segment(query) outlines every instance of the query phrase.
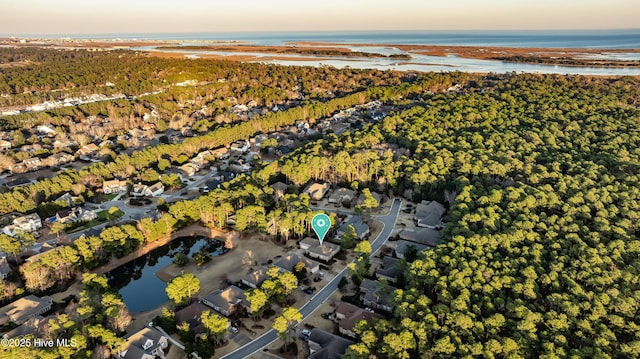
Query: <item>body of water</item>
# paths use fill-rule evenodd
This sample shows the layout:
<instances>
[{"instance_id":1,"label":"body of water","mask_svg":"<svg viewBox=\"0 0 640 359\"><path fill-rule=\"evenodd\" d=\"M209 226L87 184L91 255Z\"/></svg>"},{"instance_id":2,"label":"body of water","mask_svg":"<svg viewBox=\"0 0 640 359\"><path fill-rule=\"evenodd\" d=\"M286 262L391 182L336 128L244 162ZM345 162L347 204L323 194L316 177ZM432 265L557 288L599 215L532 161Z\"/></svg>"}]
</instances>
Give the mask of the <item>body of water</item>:
<instances>
[{"instance_id":1,"label":"body of water","mask_svg":"<svg viewBox=\"0 0 640 359\"><path fill-rule=\"evenodd\" d=\"M11 34L6 36L49 38L104 39L141 40L156 40L235 41L250 42L260 45L280 45L293 41L305 41L366 44L403 44L489 46L522 47L585 48L640 48L640 29L627 29L625 30L574 30L552 31L468 31L331 31L304 32L242 32L176 33L118 34L68 34L46 35L19 35Z\"/></svg>"},{"instance_id":2,"label":"body of water","mask_svg":"<svg viewBox=\"0 0 640 359\"><path fill-rule=\"evenodd\" d=\"M640 49L640 29L624 30L554 31L380 31L320 32L238 32L216 33L179 33L56 35L30 35L31 37L54 38L68 37L82 39L161 40L172 40L184 45L197 45L216 41L248 43L269 46L282 45L292 42L327 42L347 47L355 51L374 52L386 55L407 53L390 45L396 44L468 46L528 47L537 48ZM266 59L273 56L265 53L237 52L196 51L189 51L188 57L193 58L201 55L212 54L224 56L239 55L249 55L257 58L258 62L272 63L284 65L349 67L356 68L374 68L382 70L419 71L451 71L504 73L515 72L593 75L640 75L640 68L610 67L581 67L504 62L493 60L484 60L460 58L454 55L443 57L420 55L411 53L411 59L406 61L397 59L377 58L345 58L316 56L317 60L303 61L303 57L307 59L315 57L310 55L278 54L279 60ZM588 55L594 58L628 60L640 60L640 53L610 53ZM345 44L377 44L382 46L350 47ZM133 50L152 50L154 47L141 47ZM160 50L170 52L173 50Z\"/></svg>"},{"instance_id":3,"label":"body of water","mask_svg":"<svg viewBox=\"0 0 640 359\"><path fill-rule=\"evenodd\" d=\"M145 255L119 267L107 273L110 287L117 288L130 312L134 313L150 310L167 301L166 288L167 284L158 278L156 272L171 264L174 256L179 253L185 253L190 259L197 251L204 250L214 256L222 255L227 251L222 241L197 237L180 237L161 247L156 249Z\"/></svg>"}]
</instances>

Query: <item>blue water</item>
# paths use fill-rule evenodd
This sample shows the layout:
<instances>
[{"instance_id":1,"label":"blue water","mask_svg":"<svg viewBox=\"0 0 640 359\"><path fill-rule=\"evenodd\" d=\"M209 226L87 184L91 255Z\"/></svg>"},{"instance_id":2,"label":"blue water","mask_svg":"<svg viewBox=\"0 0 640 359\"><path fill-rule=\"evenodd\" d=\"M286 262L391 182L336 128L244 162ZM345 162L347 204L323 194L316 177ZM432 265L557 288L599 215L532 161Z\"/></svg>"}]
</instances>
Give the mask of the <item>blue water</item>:
<instances>
[{"instance_id":1,"label":"blue water","mask_svg":"<svg viewBox=\"0 0 640 359\"><path fill-rule=\"evenodd\" d=\"M204 249L213 256L223 255L226 251L222 242L209 239L190 237L184 237L176 239L163 247L158 248L143 256L119 267L107 273L110 286L117 289L131 313L135 313L153 309L168 300L166 290L167 284L157 277L156 272L171 264L176 253L184 253L190 258L197 252Z\"/></svg>"},{"instance_id":2,"label":"blue water","mask_svg":"<svg viewBox=\"0 0 640 359\"><path fill-rule=\"evenodd\" d=\"M444 45L465 45L518 47L591 48L640 48L640 29L628 29L624 30L581 30L545 31L387 31L356 31L340 32L334 31L312 32L241 32L195 33L91 34L21 35L11 34L6 36L50 38L59 38L63 37L76 38L139 40L156 40L237 41L250 42L262 45L280 45L290 41L307 41L347 43L407 44Z\"/></svg>"}]
</instances>

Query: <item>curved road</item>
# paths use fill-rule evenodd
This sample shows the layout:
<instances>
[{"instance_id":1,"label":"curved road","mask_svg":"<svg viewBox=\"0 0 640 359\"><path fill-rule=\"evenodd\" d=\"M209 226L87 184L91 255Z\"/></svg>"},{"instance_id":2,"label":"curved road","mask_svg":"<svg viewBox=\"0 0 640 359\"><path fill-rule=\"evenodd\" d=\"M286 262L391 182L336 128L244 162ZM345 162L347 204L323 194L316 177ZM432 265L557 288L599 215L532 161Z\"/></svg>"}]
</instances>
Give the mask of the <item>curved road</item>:
<instances>
[{"instance_id":1,"label":"curved road","mask_svg":"<svg viewBox=\"0 0 640 359\"><path fill-rule=\"evenodd\" d=\"M375 217L384 225L378 236L371 242L372 248L372 254L376 252L389 237L395 225L401 205L401 199L395 198L388 214L383 216ZM325 286L315 295L299 310L302 315L304 320L316 310L338 287L338 283L345 273L346 266ZM269 331L247 344L224 356L220 359L242 359L251 355L278 339L275 329Z\"/></svg>"}]
</instances>

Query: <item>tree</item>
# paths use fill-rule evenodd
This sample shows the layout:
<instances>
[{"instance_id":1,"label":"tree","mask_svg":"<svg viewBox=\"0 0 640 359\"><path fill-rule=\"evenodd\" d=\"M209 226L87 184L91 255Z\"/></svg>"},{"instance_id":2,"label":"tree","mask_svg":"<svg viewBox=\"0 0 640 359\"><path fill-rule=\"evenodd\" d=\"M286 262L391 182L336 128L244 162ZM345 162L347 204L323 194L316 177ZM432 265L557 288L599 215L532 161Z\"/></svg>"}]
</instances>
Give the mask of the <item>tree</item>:
<instances>
[{"instance_id":1,"label":"tree","mask_svg":"<svg viewBox=\"0 0 640 359\"><path fill-rule=\"evenodd\" d=\"M340 241L340 245L343 250L354 248L355 243L358 238L357 234L353 225L348 225L345 229L344 233L341 236Z\"/></svg>"},{"instance_id":2,"label":"tree","mask_svg":"<svg viewBox=\"0 0 640 359\"><path fill-rule=\"evenodd\" d=\"M364 188L362 192L362 199L363 197L362 203L361 203L356 206L356 210L357 210L368 215L371 213L371 210L378 207L378 202L375 197L374 198L369 189L370 188Z\"/></svg>"},{"instance_id":3,"label":"tree","mask_svg":"<svg viewBox=\"0 0 640 359\"><path fill-rule=\"evenodd\" d=\"M217 314L211 312L207 310L204 310L201 316L201 321L205 327L215 338L216 343L220 344L224 337L226 331L229 326L229 320Z\"/></svg>"},{"instance_id":4,"label":"tree","mask_svg":"<svg viewBox=\"0 0 640 359\"><path fill-rule=\"evenodd\" d=\"M166 292L168 296L174 303L179 304L183 304L187 302L196 294L200 291L200 281L193 273L187 273L180 276L174 278L169 282L167 287Z\"/></svg>"},{"instance_id":5,"label":"tree","mask_svg":"<svg viewBox=\"0 0 640 359\"><path fill-rule=\"evenodd\" d=\"M50 229L51 233L54 233L59 240L60 237L60 232L64 231L65 229L65 224L59 221L54 221L56 222L53 222Z\"/></svg>"},{"instance_id":6,"label":"tree","mask_svg":"<svg viewBox=\"0 0 640 359\"><path fill-rule=\"evenodd\" d=\"M291 336L295 333L295 327L302 319L302 314L296 309L292 307L288 307L283 310L281 315L275 318L273 328L277 332L279 337L283 340L285 340L285 344L287 348L291 340Z\"/></svg>"},{"instance_id":7,"label":"tree","mask_svg":"<svg viewBox=\"0 0 640 359\"><path fill-rule=\"evenodd\" d=\"M18 239L3 233L0 233L0 250L6 253L11 253L17 261L17 254L21 251L22 247L22 243Z\"/></svg>"},{"instance_id":8,"label":"tree","mask_svg":"<svg viewBox=\"0 0 640 359\"><path fill-rule=\"evenodd\" d=\"M180 267L184 267L189 261L189 259L187 255L183 253L177 253L174 257L172 262L176 265Z\"/></svg>"},{"instance_id":9,"label":"tree","mask_svg":"<svg viewBox=\"0 0 640 359\"><path fill-rule=\"evenodd\" d=\"M263 290L259 289L252 289L245 292L246 299L250 304L249 310L251 315L254 319L259 318L262 312L266 306L268 302L269 298L268 297Z\"/></svg>"}]
</instances>

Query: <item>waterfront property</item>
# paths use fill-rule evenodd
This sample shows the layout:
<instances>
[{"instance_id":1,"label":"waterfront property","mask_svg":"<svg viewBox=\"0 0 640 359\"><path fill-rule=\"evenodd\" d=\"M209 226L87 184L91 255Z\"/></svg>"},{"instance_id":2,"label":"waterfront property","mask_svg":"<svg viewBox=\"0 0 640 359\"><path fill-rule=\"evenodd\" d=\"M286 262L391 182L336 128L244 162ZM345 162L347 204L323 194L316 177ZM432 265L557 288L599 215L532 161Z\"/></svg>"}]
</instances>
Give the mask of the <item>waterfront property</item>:
<instances>
[{"instance_id":1,"label":"waterfront property","mask_svg":"<svg viewBox=\"0 0 640 359\"><path fill-rule=\"evenodd\" d=\"M4 325L8 322L12 322L19 325L24 323L29 319L46 312L51 309L52 303L52 298L48 296L40 297L33 295L29 295L19 299L1 308L0 309L0 325Z\"/></svg>"},{"instance_id":2,"label":"waterfront property","mask_svg":"<svg viewBox=\"0 0 640 359\"><path fill-rule=\"evenodd\" d=\"M131 333L124 338L126 341L125 347L119 353L119 357L123 359L152 359L158 357L164 358L165 354L165 350L168 346L168 338L163 334L157 330L149 327L145 327L135 332Z\"/></svg>"}]
</instances>

